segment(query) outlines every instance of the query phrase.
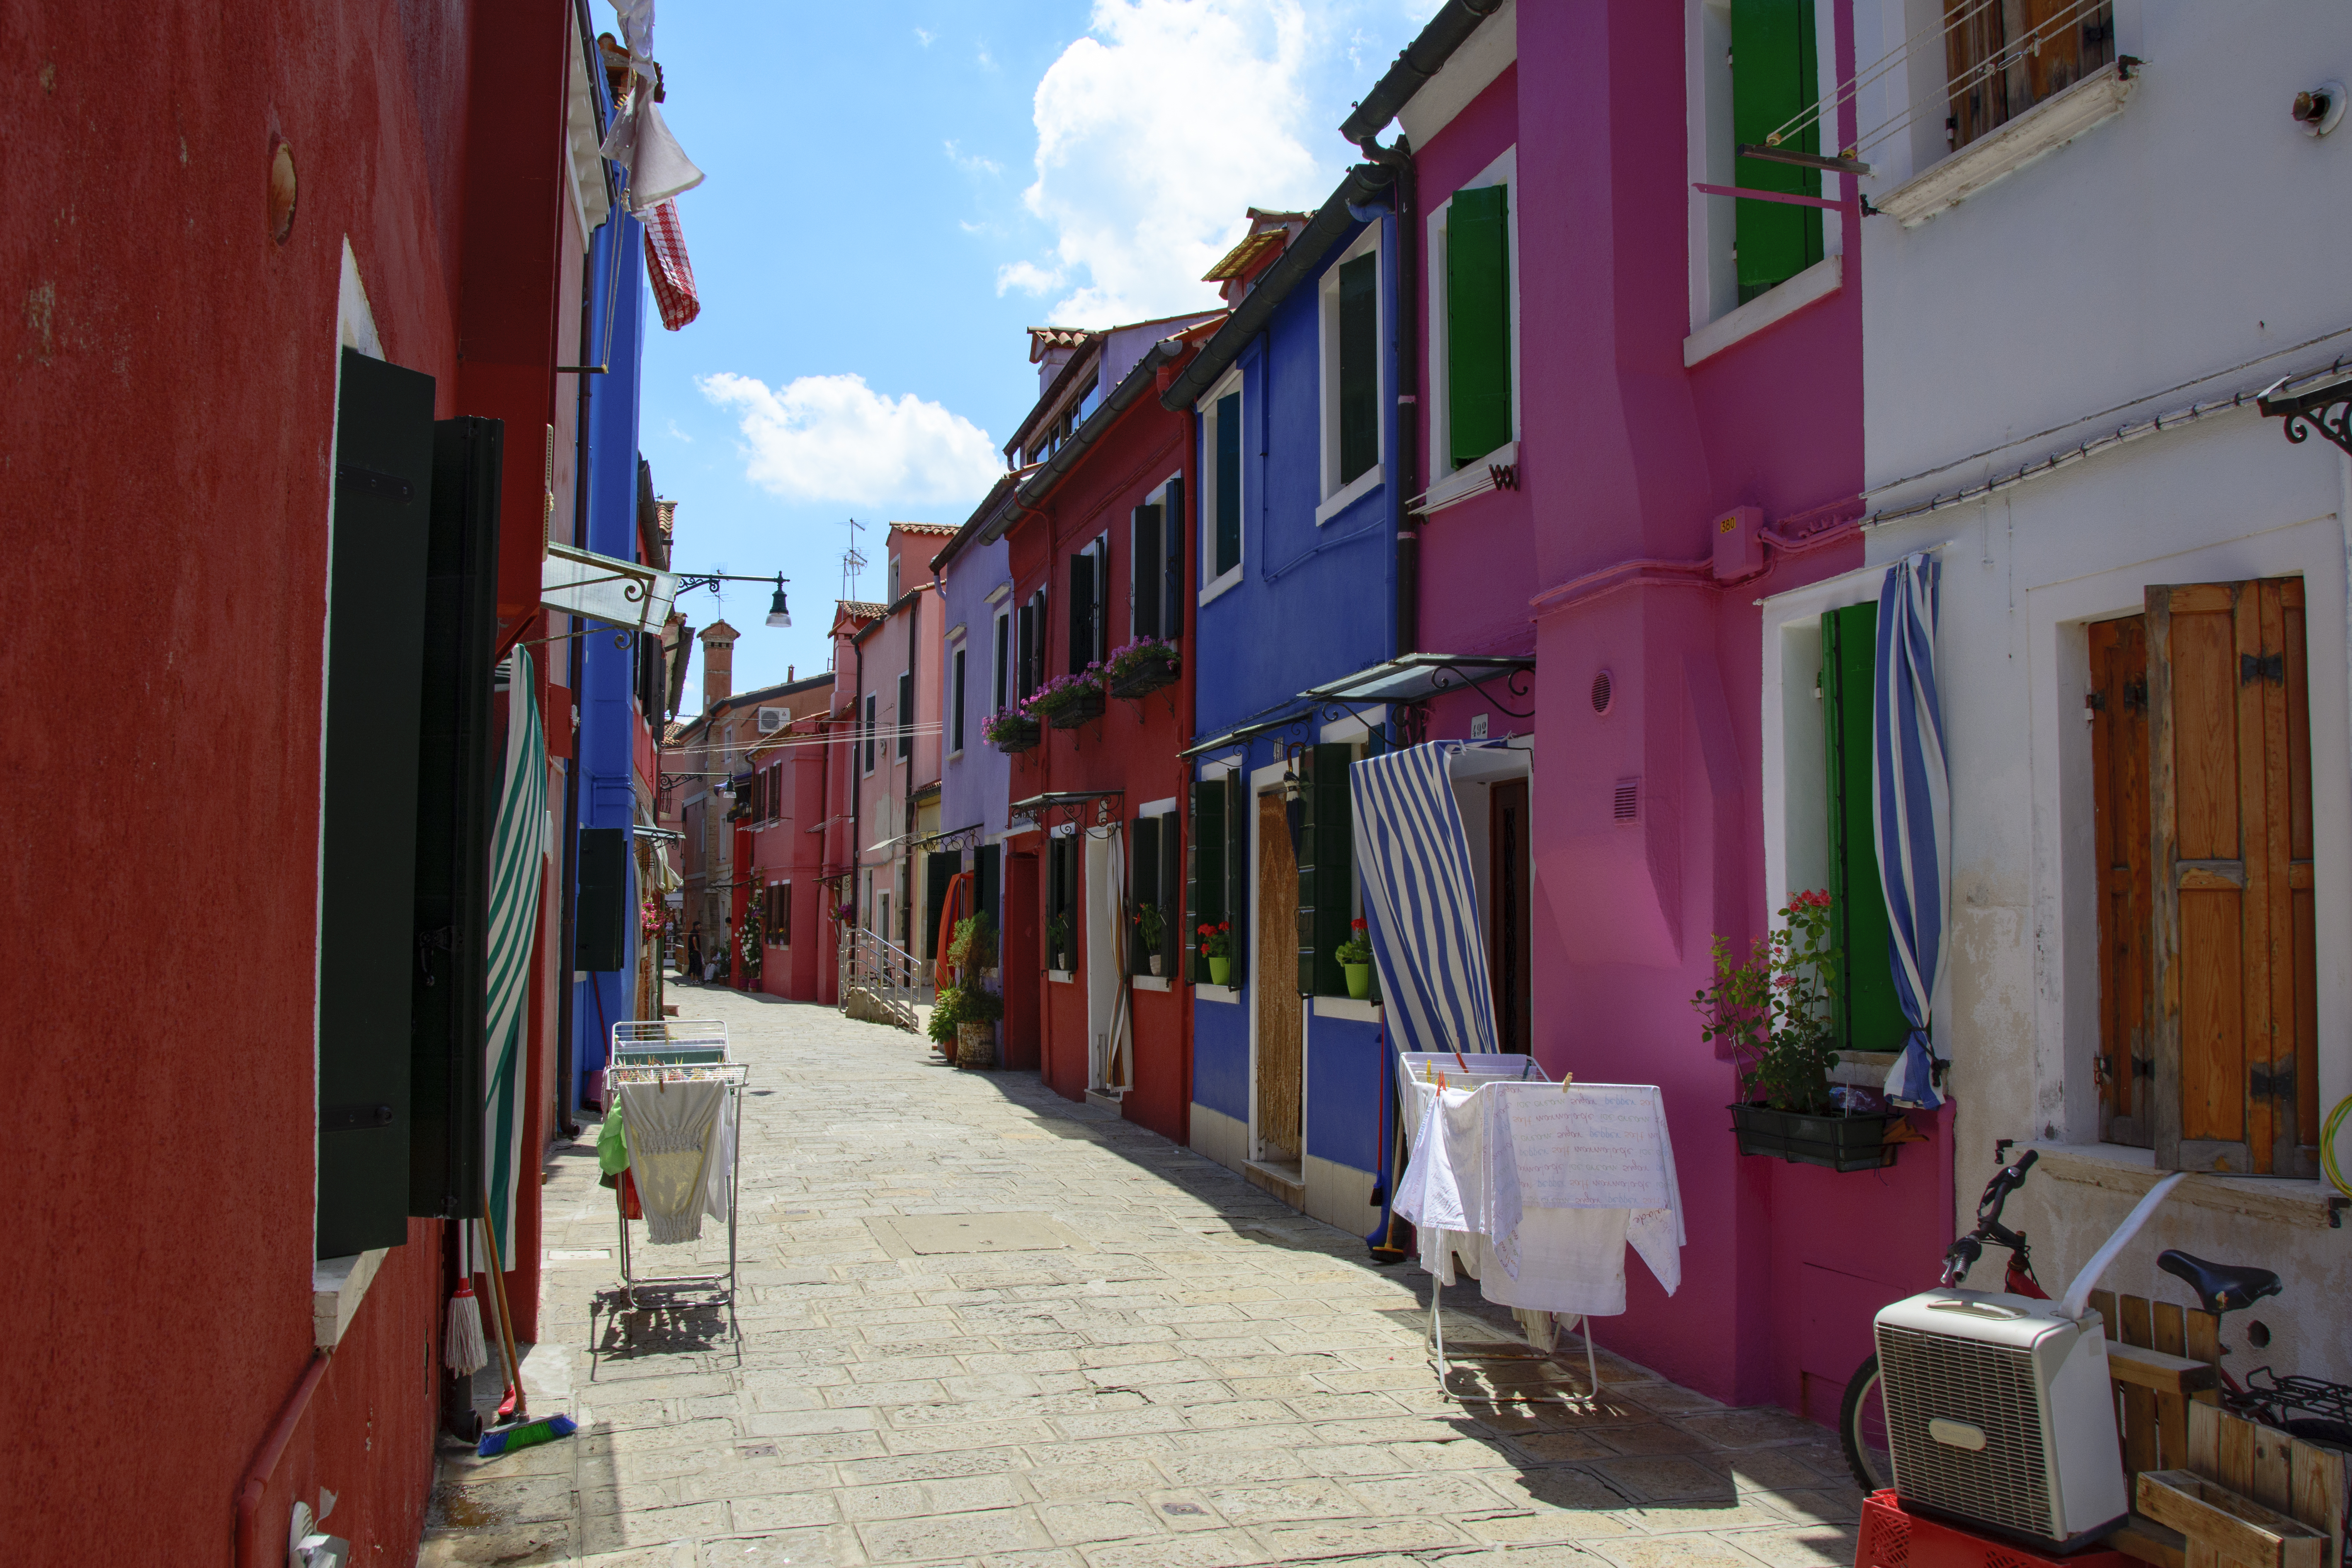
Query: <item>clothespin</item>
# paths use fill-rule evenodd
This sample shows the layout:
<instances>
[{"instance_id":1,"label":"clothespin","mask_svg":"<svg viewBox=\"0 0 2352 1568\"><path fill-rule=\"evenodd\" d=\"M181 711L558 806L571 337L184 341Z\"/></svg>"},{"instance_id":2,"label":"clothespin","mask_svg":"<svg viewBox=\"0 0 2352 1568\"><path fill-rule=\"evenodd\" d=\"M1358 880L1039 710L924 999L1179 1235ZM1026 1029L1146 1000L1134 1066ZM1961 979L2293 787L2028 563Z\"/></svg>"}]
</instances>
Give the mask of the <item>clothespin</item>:
<instances>
[{"instance_id":1,"label":"clothespin","mask_svg":"<svg viewBox=\"0 0 2352 1568\"><path fill-rule=\"evenodd\" d=\"M1563 1071L1560 1082L1560 1090L1564 1095L1572 1084L1574 1079L1574 1075L1572 1071Z\"/></svg>"},{"instance_id":2,"label":"clothespin","mask_svg":"<svg viewBox=\"0 0 2352 1568\"><path fill-rule=\"evenodd\" d=\"M1454 1052L1465 1074L1470 1072L1468 1066L1460 1049L1456 1047Z\"/></svg>"}]
</instances>

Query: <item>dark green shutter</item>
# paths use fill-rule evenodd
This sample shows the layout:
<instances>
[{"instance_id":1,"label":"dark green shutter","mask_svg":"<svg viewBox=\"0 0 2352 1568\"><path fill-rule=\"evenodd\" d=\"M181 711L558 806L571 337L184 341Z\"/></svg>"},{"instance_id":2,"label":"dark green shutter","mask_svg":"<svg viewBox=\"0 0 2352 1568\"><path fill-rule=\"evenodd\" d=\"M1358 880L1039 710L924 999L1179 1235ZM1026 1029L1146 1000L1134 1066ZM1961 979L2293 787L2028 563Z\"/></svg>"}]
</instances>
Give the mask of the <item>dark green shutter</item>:
<instances>
[{"instance_id":1,"label":"dark green shutter","mask_svg":"<svg viewBox=\"0 0 2352 1568\"><path fill-rule=\"evenodd\" d=\"M1251 905L1252 873L1250 857L1256 802L1242 767L1238 764L1225 774L1224 901L1221 919L1230 925L1231 984L1237 988L1246 981L1250 952L1247 924Z\"/></svg>"},{"instance_id":2,"label":"dark green shutter","mask_svg":"<svg viewBox=\"0 0 2352 1568\"><path fill-rule=\"evenodd\" d=\"M1733 140L1738 145L1762 145L1769 135L1816 101L1819 83L1811 0L1731 0ZM1823 258L1822 210L1766 201L1735 201L1738 295L1742 304ZM1749 157L1736 162L1735 184L1745 188L1819 196L1819 172ZM1818 122L1781 143L1790 150L1819 153Z\"/></svg>"},{"instance_id":3,"label":"dark green shutter","mask_svg":"<svg viewBox=\"0 0 2352 1568\"><path fill-rule=\"evenodd\" d=\"M989 918L992 929L999 926L998 890L1001 846L991 844L980 847L974 855L974 910Z\"/></svg>"},{"instance_id":4,"label":"dark green shutter","mask_svg":"<svg viewBox=\"0 0 2352 1568\"><path fill-rule=\"evenodd\" d=\"M911 672L902 672L898 679L896 715L897 736L896 755L903 759L911 755L913 726L915 722L913 676Z\"/></svg>"},{"instance_id":5,"label":"dark green shutter","mask_svg":"<svg viewBox=\"0 0 2352 1568\"><path fill-rule=\"evenodd\" d=\"M1507 221L1507 186L1496 185L1455 192L1452 199L1446 224L1446 284L1449 449L1454 468L1477 460L1512 440Z\"/></svg>"},{"instance_id":6,"label":"dark green shutter","mask_svg":"<svg viewBox=\"0 0 2352 1568\"><path fill-rule=\"evenodd\" d=\"M1180 886L1183 868L1180 814L1171 811L1158 818L1160 892L1161 911L1165 921L1160 951L1163 957L1163 973L1176 974L1182 945L1181 924L1186 912L1187 889Z\"/></svg>"},{"instance_id":7,"label":"dark green shutter","mask_svg":"<svg viewBox=\"0 0 2352 1568\"><path fill-rule=\"evenodd\" d=\"M412 989L419 961L415 923L418 784L434 447L433 378L344 350L341 363L331 551L319 916L317 1256L336 1257L405 1243L410 1194Z\"/></svg>"},{"instance_id":8,"label":"dark green shutter","mask_svg":"<svg viewBox=\"0 0 2352 1568\"><path fill-rule=\"evenodd\" d=\"M1081 552L1069 558L1071 595L1067 622L1068 673L1082 674L1093 656L1093 619L1095 613L1095 564L1089 552Z\"/></svg>"},{"instance_id":9,"label":"dark green shutter","mask_svg":"<svg viewBox=\"0 0 2352 1568\"><path fill-rule=\"evenodd\" d=\"M579 830L577 850L577 880L572 969L606 973L623 968L628 911L627 844L625 830L617 827L583 827Z\"/></svg>"},{"instance_id":10,"label":"dark green shutter","mask_svg":"<svg viewBox=\"0 0 2352 1568\"><path fill-rule=\"evenodd\" d=\"M1139 816L1133 821L1130 840L1130 914L1139 915L1141 908L1148 904L1165 914L1160 885L1160 838L1157 820ZM1127 934L1130 973L1148 975L1150 950L1142 943L1140 925L1133 925Z\"/></svg>"},{"instance_id":11,"label":"dark green shutter","mask_svg":"<svg viewBox=\"0 0 2352 1568\"><path fill-rule=\"evenodd\" d=\"M1162 533L1165 565L1162 578L1163 605L1160 617L1162 637L1172 641L1181 637L1184 625L1184 553L1186 534L1183 480L1181 477L1170 479L1165 489Z\"/></svg>"},{"instance_id":12,"label":"dark green shutter","mask_svg":"<svg viewBox=\"0 0 2352 1568\"><path fill-rule=\"evenodd\" d=\"M1208 575L1212 581L1240 564L1242 543L1242 395L1237 391L1220 398L1215 406L1214 568Z\"/></svg>"},{"instance_id":13,"label":"dark green shutter","mask_svg":"<svg viewBox=\"0 0 2352 1568\"><path fill-rule=\"evenodd\" d=\"M1200 950L1199 927L1223 920L1226 855L1226 787L1223 779L1196 782L1191 785L1192 828L1187 856L1187 884L1183 950L1188 956L1192 984L1206 984L1209 979L1206 959Z\"/></svg>"},{"instance_id":14,"label":"dark green shutter","mask_svg":"<svg viewBox=\"0 0 2352 1568\"><path fill-rule=\"evenodd\" d=\"M1348 939L1354 909L1354 877L1348 778L1352 749L1345 744L1318 744L1300 757L1303 816L1299 850L1298 979L1302 994L1347 994L1345 973L1334 955L1338 945Z\"/></svg>"},{"instance_id":15,"label":"dark green shutter","mask_svg":"<svg viewBox=\"0 0 2352 1568\"><path fill-rule=\"evenodd\" d=\"M1833 1011L1841 1049L1870 1051L1896 1050L1907 1028L1893 978L1889 921L1879 874L1872 822L1872 725L1876 605L1864 603L1822 616L1822 704L1826 732L1832 938L1842 956Z\"/></svg>"},{"instance_id":16,"label":"dark green shutter","mask_svg":"<svg viewBox=\"0 0 2352 1568\"><path fill-rule=\"evenodd\" d=\"M919 959L933 958L938 951L941 922L950 881L961 870L962 858L961 851L931 851L925 856L925 886L926 906L923 945L915 956Z\"/></svg>"},{"instance_id":17,"label":"dark green shutter","mask_svg":"<svg viewBox=\"0 0 2352 1568\"><path fill-rule=\"evenodd\" d=\"M964 749L967 667L966 648L959 646L953 656L951 724L950 751L960 752Z\"/></svg>"},{"instance_id":18,"label":"dark green shutter","mask_svg":"<svg viewBox=\"0 0 2352 1568\"><path fill-rule=\"evenodd\" d=\"M420 961L411 980L411 1151L408 1213L423 1216L470 1216L479 1212L486 1016L488 848L497 784L491 719L503 426L498 420L466 416L436 423L419 731L415 922ZM659 674L660 644L649 637L641 644L649 674ZM648 705L646 716L658 726L657 708Z\"/></svg>"},{"instance_id":19,"label":"dark green shutter","mask_svg":"<svg viewBox=\"0 0 2352 1568\"><path fill-rule=\"evenodd\" d=\"M1343 486L1372 468L1379 458L1378 339L1378 252L1344 262L1339 269L1338 304L1339 372L1339 483Z\"/></svg>"},{"instance_id":20,"label":"dark green shutter","mask_svg":"<svg viewBox=\"0 0 2352 1568\"><path fill-rule=\"evenodd\" d=\"M1160 637L1163 597L1160 574L1164 563L1161 543L1161 508L1156 504L1149 504L1134 509L1131 569L1130 638Z\"/></svg>"}]
</instances>

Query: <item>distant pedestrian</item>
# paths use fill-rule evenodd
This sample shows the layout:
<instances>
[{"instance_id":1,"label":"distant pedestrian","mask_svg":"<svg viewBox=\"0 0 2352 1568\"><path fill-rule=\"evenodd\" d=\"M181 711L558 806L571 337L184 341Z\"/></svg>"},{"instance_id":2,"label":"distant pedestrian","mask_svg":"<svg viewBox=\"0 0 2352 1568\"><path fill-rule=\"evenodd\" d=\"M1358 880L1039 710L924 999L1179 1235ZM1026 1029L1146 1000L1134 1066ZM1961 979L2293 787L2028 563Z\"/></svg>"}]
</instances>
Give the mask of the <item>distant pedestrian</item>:
<instances>
[{"instance_id":1,"label":"distant pedestrian","mask_svg":"<svg viewBox=\"0 0 2352 1568\"><path fill-rule=\"evenodd\" d=\"M685 964L684 968L688 975L698 981L703 977L703 965L699 923L696 922L687 938Z\"/></svg>"}]
</instances>

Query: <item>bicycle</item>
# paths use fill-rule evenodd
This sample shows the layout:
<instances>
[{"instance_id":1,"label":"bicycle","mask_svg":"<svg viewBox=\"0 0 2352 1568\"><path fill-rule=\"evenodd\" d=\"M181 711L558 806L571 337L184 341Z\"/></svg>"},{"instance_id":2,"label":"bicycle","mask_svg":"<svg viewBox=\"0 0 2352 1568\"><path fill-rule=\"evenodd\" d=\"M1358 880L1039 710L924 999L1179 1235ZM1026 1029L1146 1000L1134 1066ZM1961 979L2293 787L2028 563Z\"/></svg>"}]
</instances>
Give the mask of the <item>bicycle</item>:
<instances>
[{"instance_id":1,"label":"bicycle","mask_svg":"<svg viewBox=\"0 0 2352 1568\"><path fill-rule=\"evenodd\" d=\"M2294 1374L2278 1375L2267 1365L2251 1371L2244 1384L2217 1364L2223 1406L2295 1436L2352 1451L2352 1387ZM1955 1239L1945 1254L1939 1283L1945 1289L1960 1286L1989 1244L2008 1250L2002 1289L2035 1300L2050 1299L2034 1276L2028 1237L2001 1224L2002 1208L2039 1158L2029 1149L2020 1159L1999 1169L1980 1194L1975 1229ZM1876 1356L1874 1352L1864 1359L1850 1380L1842 1403L1838 1430L1849 1469L1865 1494L1894 1486ZM2158 1268L2183 1280L2216 1319L2282 1292L2283 1281L2268 1268L2215 1264L2175 1248L2158 1257Z\"/></svg>"}]
</instances>

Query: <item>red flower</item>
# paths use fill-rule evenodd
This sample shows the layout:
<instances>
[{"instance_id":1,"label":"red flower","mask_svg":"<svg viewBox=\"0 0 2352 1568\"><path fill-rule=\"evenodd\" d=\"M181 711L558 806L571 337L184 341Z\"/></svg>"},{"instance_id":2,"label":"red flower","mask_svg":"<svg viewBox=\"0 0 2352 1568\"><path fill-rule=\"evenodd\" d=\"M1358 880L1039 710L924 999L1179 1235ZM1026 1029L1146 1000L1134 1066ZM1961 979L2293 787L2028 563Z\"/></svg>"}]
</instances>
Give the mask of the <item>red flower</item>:
<instances>
[{"instance_id":1,"label":"red flower","mask_svg":"<svg viewBox=\"0 0 2352 1568\"><path fill-rule=\"evenodd\" d=\"M1356 919L1351 921L1351 931L1364 931L1369 930L1368 921L1362 919Z\"/></svg>"}]
</instances>

